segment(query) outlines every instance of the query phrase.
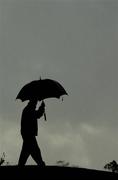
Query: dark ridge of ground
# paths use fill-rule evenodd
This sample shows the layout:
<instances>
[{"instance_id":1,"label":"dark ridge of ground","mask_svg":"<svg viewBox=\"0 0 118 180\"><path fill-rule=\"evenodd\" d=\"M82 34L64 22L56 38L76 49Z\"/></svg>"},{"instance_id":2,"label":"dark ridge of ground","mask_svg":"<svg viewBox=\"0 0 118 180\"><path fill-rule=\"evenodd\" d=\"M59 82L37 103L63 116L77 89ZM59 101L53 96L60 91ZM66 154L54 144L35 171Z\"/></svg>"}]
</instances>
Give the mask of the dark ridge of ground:
<instances>
[{"instance_id":1,"label":"dark ridge of ground","mask_svg":"<svg viewBox=\"0 0 118 180\"><path fill-rule=\"evenodd\" d=\"M60 179L71 180L69 179L76 180L83 180L83 178L92 179L102 178L103 179L109 178L113 180L116 178L118 179L118 173L109 172L105 171L94 170L90 169L79 168L71 167L67 167L49 166L44 167L34 166L25 166L21 168L22 167L14 166L0 166L0 180L4 179L11 180L9 179L16 180L18 179L23 180L21 179L34 180L46 179L53 180Z\"/></svg>"}]
</instances>

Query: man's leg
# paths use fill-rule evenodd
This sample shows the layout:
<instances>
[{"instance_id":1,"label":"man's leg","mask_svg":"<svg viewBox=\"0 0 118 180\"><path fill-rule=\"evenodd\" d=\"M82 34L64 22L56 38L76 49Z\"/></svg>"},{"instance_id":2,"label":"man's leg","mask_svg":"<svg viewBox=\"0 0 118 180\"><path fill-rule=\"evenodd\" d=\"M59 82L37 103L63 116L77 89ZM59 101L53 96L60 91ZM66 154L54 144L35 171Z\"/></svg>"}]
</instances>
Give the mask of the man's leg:
<instances>
[{"instance_id":1,"label":"man's leg","mask_svg":"<svg viewBox=\"0 0 118 180\"><path fill-rule=\"evenodd\" d=\"M45 166L45 164L42 158L40 148L39 148L35 137L32 138L32 142L31 155L34 160L35 160L38 165Z\"/></svg>"},{"instance_id":2,"label":"man's leg","mask_svg":"<svg viewBox=\"0 0 118 180\"><path fill-rule=\"evenodd\" d=\"M29 149L28 144L26 141L23 141L22 149L21 152L18 164L20 166L24 166L30 154L29 151L28 147Z\"/></svg>"}]
</instances>

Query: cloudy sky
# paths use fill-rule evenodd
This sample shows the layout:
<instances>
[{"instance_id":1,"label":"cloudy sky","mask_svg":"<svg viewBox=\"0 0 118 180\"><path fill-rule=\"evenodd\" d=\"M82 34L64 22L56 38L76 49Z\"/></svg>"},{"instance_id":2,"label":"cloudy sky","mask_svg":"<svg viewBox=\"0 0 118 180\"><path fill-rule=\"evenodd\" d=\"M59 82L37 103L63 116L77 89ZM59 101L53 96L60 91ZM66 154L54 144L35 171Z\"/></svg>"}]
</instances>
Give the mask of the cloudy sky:
<instances>
[{"instance_id":1,"label":"cloudy sky","mask_svg":"<svg viewBox=\"0 0 118 180\"><path fill-rule=\"evenodd\" d=\"M64 101L53 99L46 100L46 106L47 122L44 121L43 116L39 121L39 134L37 138L39 145L41 149L43 158L48 165L53 165L58 160L64 160L69 162L73 165L89 168L102 169L107 162L114 160L118 161L118 73L117 69L118 65L117 61L118 57L118 0L38 0L0 0L0 154L6 152L6 160L13 164L17 164L22 144L22 139L20 135L20 121L22 111L26 103L19 100L15 101L17 94L23 85L40 77L45 78L51 78L60 82L65 88L70 96L64 96ZM29 158L27 164L34 164L33 160Z\"/></svg>"}]
</instances>

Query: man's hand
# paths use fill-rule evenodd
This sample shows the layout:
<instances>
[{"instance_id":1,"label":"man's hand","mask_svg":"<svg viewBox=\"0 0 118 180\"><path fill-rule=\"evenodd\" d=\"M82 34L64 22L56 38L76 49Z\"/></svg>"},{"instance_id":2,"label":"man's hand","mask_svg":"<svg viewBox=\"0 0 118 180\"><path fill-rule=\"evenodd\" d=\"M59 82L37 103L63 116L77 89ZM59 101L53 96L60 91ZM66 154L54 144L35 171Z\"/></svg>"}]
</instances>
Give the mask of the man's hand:
<instances>
[{"instance_id":1,"label":"man's hand","mask_svg":"<svg viewBox=\"0 0 118 180\"><path fill-rule=\"evenodd\" d=\"M45 104L43 100L41 105L44 109L44 114L43 112L44 116L45 121L47 121L46 117L45 108Z\"/></svg>"},{"instance_id":2,"label":"man's hand","mask_svg":"<svg viewBox=\"0 0 118 180\"><path fill-rule=\"evenodd\" d=\"M37 117L39 118L44 115L44 118L46 122L46 117L45 108L45 104L43 100L37 112Z\"/></svg>"},{"instance_id":3,"label":"man's hand","mask_svg":"<svg viewBox=\"0 0 118 180\"><path fill-rule=\"evenodd\" d=\"M45 111L45 104L42 100L41 106L39 108L40 113L43 115Z\"/></svg>"},{"instance_id":4,"label":"man's hand","mask_svg":"<svg viewBox=\"0 0 118 180\"><path fill-rule=\"evenodd\" d=\"M42 101L41 106L42 107L44 107L45 109L45 105L44 101Z\"/></svg>"}]
</instances>

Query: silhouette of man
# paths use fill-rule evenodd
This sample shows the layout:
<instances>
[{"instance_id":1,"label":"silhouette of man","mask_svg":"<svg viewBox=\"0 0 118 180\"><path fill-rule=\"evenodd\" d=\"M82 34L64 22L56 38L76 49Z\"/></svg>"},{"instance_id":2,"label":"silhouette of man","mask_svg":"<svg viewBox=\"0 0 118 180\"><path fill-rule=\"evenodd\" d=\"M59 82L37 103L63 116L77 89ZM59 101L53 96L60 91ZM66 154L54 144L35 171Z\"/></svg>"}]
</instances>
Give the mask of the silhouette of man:
<instances>
[{"instance_id":1,"label":"silhouette of man","mask_svg":"<svg viewBox=\"0 0 118 180\"><path fill-rule=\"evenodd\" d=\"M38 110L36 110L37 100L30 100L28 104L24 109L22 114L21 123L21 133L23 141L22 149L21 152L19 160L18 165L22 166L25 165L26 162L29 156L31 155L32 157L38 165L45 166L45 164L43 160L42 159L40 148L38 146L37 142L36 137L38 134L38 124L37 119L39 119L44 113L45 109L45 105L42 101L42 103Z\"/></svg>"}]
</instances>

